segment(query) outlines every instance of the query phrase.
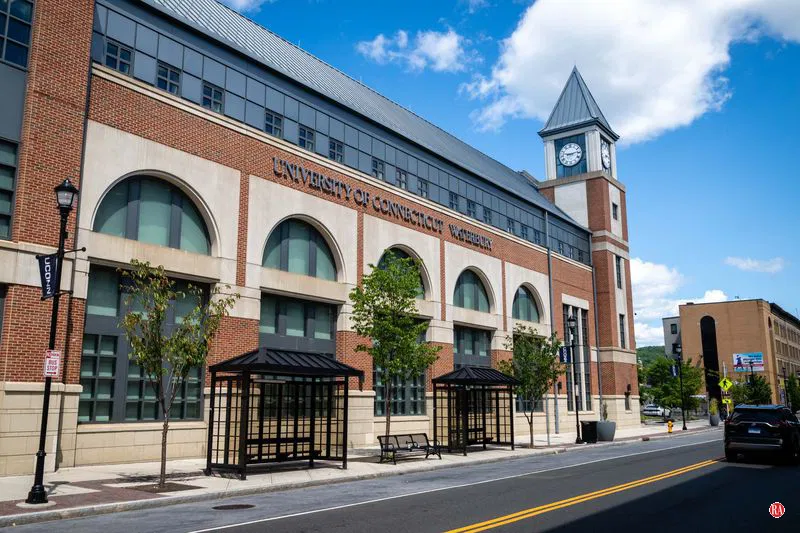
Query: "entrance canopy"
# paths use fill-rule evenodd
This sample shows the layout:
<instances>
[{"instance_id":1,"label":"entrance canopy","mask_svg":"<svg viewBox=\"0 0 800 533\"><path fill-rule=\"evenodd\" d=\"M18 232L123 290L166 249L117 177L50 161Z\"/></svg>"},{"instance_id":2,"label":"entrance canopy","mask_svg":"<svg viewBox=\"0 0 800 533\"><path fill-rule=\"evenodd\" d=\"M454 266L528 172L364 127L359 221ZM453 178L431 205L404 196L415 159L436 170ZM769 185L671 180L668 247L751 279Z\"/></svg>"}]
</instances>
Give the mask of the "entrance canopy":
<instances>
[{"instance_id":1,"label":"entrance canopy","mask_svg":"<svg viewBox=\"0 0 800 533\"><path fill-rule=\"evenodd\" d=\"M364 372L337 361L328 355L263 347L211 366L211 390L206 473L210 474L212 469L236 471L243 480L248 465L307 459L313 468L315 459L341 460L346 469L347 456L348 378L357 377L363 383Z\"/></svg>"},{"instance_id":2,"label":"entrance canopy","mask_svg":"<svg viewBox=\"0 0 800 533\"><path fill-rule=\"evenodd\" d=\"M463 366L432 380L434 387L434 439L439 440L449 452L460 451L466 456L468 445L482 445L485 450L488 444L509 445L514 449L513 406L513 386L520 384L517 379L491 368L468 366Z\"/></svg>"}]
</instances>

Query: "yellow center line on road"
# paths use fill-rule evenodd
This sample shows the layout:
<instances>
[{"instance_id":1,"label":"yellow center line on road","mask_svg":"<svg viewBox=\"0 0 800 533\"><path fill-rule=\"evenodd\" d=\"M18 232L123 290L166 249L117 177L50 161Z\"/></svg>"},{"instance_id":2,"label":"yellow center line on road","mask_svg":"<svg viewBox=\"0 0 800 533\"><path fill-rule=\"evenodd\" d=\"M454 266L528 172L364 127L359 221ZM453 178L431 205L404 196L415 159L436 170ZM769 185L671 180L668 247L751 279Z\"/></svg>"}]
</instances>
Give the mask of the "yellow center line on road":
<instances>
[{"instance_id":1,"label":"yellow center line on road","mask_svg":"<svg viewBox=\"0 0 800 533\"><path fill-rule=\"evenodd\" d=\"M517 512L486 521L451 530L445 533L476 533L495 528L542 514L627 490L666 479L706 467L719 462L719 459L705 461L653 476L600 490Z\"/></svg>"}]
</instances>

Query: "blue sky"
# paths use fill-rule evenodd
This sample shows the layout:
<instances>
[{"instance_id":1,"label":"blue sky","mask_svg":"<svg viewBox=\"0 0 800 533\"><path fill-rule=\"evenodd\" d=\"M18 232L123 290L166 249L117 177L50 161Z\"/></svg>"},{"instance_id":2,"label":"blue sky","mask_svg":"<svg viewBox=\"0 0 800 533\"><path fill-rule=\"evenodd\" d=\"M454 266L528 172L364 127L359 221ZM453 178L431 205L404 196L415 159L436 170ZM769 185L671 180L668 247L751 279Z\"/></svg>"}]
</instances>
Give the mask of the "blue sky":
<instances>
[{"instance_id":1,"label":"blue sky","mask_svg":"<svg viewBox=\"0 0 800 533\"><path fill-rule=\"evenodd\" d=\"M660 317L676 313L678 302L765 298L794 313L800 306L800 245L800 166L795 132L800 121L800 0L684 0L680 1L618 0L613 3L588 0L454 0L444 1L224 0L245 15L511 167L544 176L543 147L537 135L572 68L576 64L612 126L623 136L618 151L619 176L627 191L637 341L640 345L663 344Z\"/></svg>"}]
</instances>

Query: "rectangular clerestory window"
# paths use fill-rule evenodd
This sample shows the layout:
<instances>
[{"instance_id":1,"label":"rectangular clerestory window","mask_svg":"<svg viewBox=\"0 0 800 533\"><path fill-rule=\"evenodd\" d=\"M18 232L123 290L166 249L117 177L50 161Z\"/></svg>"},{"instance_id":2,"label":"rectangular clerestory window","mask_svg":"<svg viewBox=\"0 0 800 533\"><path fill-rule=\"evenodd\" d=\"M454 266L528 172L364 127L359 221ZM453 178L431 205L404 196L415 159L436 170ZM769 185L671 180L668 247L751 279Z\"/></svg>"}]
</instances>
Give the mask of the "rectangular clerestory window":
<instances>
[{"instance_id":1,"label":"rectangular clerestory window","mask_svg":"<svg viewBox=\"0 0 800 533\"><path fill-rule=\"evenodd\" d=\"M2 140L0 140L0 239L7 240L11 238L11 233L12 213L13 209L16 174L18 163L17 144Z\"/></svg>"},{"instance_id":2,"label":"rectangular clerestory window","mask_svg":"<svg viewBox=\"0 0 800 533\"><path fill-rule=\"evenodd\" d=\"M204 83L203 87L202 106L217 113L223 113L224 107L224 94L222 89L213 85L208 83Z\"/></svg>"},{"instance_id":3,"label":"rectangular clerestory window","mask_svg":"<svg viewBox=\"0 0 800 533\"><path fill-rule=\"evenodd\" d=\"M329 158L337 162L342 163L343 161L343 145L341 142L331 139L329 142Z\"/></svg>"},{"instance_id":4,"label":"rectangular clerestory window","mask_svg":"<svg viewBox=\"0 0 800 533\"><path fill-rule=\"evenodd\" d=\"M180 71L163 63L159 63L157 70L157 87L177 96L180 92Z\"/></svg>"},{"instance_id":5,"label":"rectangular clerestory window","mask_svg":"<svg viewBox=\"0 0 800 533\"><path fill-rule=\"evenodd\" d=\"M28 67L29 53L32 31L33 3L26 0L0 0L0 60L24 68Z\"/></svg>"},{"instance_id":6,"label":"rectangular clerestory window","mask_svg":"<svg viewBox=\"0 0 800 533\"><path fill-rule=\"evenodd\" d=\"M108 40L106 44L105 65L126 75L131 75L131 67L133 55L132 50L118 43L111 40Z\"/></svg>"},{"instance_id":7,"label":"rectangular clerestory window","mask_svg":"<svg viewBox=\"0 0 800 533\"><path fill-rule=\"evenodd\" d=\"M265 111L265 129L266 133L275 137L282 138L283 136L283 119L280 115L273 113L269 111Z\"/></svg>"}]
</instances>

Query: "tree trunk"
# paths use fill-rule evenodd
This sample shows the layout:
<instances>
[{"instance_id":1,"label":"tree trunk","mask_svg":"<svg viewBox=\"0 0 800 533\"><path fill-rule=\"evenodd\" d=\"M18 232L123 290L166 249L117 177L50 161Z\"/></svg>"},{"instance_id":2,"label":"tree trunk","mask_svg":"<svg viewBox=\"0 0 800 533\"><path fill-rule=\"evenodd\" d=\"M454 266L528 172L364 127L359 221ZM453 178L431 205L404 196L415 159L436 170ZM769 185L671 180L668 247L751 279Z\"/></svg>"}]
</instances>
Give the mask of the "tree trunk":
<instances>
[{"instance_id":1,"label":"tree trunk","mask_svg":"<svg viewBox=\"0 0 800 533\"><path fill-rule=\"evenodd\" d=\"M391 383L386 379L387 375L384 376L385 406L386 424L385 433L386 437L390 435L391 413L391 400L392 390Z\"/></svg>"},{"instance_id":2,"label":"tree trunk","mask_svg":"<svg viewBox=\"0 0 800 533\"><path fill-rule=\"evenodd\" d=\"M534 441L534 421L533 412L532 412L530 417L525 417L529 419L528 420L530 428L530 447L532 450L535 446Z\"/></svg>"},{"instance_id":3,"label":"tree trunk","mask_svg":"<svg viewBox=\"0 0 800 533\"><path fill-rule=\"evenodd\" d=\"M167 440L169 420L169 415L167 411L164 419L162 431L161 454L160 474L158 486L159 490L165 488L166 478L166 469L167 447Z\"/></svg>"}]
</instances>

